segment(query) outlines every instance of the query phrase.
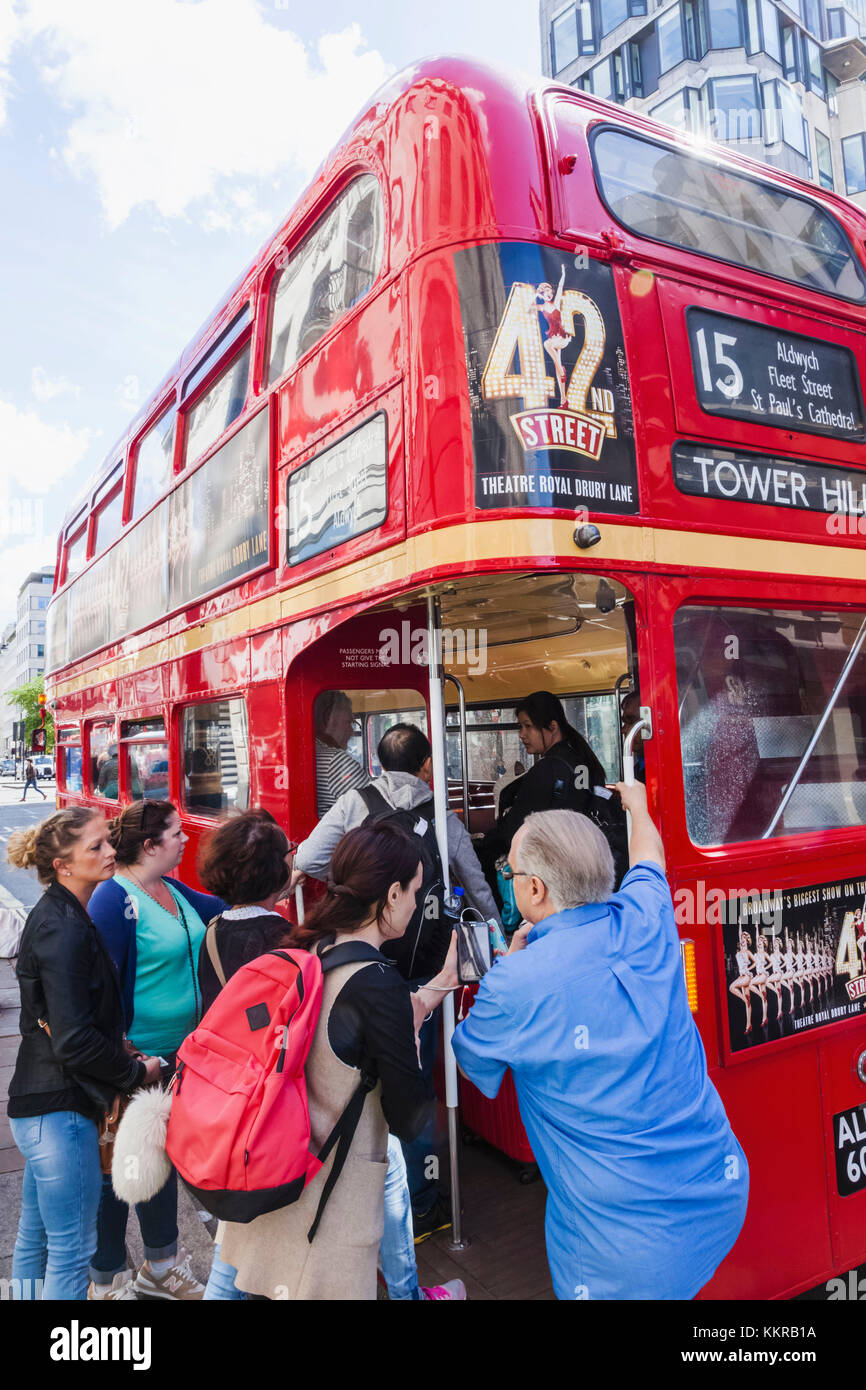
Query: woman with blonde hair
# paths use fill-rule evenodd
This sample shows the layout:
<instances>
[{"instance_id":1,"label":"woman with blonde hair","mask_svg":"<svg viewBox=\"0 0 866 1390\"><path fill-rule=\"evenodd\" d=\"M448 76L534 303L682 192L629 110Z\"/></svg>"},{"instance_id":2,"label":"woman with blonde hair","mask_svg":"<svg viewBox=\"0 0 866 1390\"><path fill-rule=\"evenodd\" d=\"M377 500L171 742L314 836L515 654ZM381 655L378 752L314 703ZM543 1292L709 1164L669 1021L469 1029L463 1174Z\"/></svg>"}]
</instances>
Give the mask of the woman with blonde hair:
<instances>
[{"instance_id":1,"label":"woman with blonde hair","mask_svg":"<svg viewBox=\"0 0 866 1390\"><path fill-rule=\"evenodd\" d=\"M14 1141L25 1159L21 1212L13 1259L13 1292L21 1299L85 1300L88 1266L97 1244L97 1215L101 1186L98 1126L119 1093L127 1094L158 1077L159 1059L132 1052L125 1043L122 1003L116 970L86 910L95 887L113 875L115 855L102 814L79 806L56 813L38 825L12 834L6 857L17 868L35 868L46 891L29 914L22 938L17 971L21 997L21 1042L9 1093L8 1115Z\"/></svg>"}]
</instances>

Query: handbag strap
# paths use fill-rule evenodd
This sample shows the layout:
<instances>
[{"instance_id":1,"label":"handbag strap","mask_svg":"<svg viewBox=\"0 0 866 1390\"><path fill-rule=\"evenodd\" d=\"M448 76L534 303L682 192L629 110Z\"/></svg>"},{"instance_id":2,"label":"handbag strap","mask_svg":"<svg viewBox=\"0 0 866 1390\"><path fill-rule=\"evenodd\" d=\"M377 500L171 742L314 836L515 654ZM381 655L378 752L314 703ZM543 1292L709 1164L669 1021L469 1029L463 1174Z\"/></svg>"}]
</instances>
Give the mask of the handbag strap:
<instances>
[{"instance_id":1,"label":"handbag strap","mask_svg":"<svg viewBox=\"0 0 866 1390\"><path fill-rule=\"evenodd\" d=\"M216 940L216 929L221 917L217 916L210 921L206 933L206 945L209 958L222 988L226 986L227 980L219 955Z\"/></svg>"}]
</instances>

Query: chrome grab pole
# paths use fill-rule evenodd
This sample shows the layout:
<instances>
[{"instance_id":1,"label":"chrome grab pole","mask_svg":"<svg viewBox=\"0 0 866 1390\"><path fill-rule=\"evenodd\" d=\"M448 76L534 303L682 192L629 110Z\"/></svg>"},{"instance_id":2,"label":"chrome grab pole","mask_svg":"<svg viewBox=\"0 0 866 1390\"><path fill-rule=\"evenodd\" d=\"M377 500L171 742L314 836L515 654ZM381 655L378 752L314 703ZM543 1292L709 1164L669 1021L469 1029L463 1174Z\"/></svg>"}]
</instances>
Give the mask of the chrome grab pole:
<instances>
[{"instance_id":1,"label":"chrome grab pole","mask_svg":"<svg viewBox=\"0 0 866 1390\"><path fill-rule=\"evenodd\" d=\"M452 675L445 673L443 679L454 684L458 692L460 729L462 782L464 821L464 826L468 833L470 829L469 791L468 776L468 746L466 720L466 709L464 689L459 679Z\"/></svg>"},{"instance_id":2,"label":"chrome grab pole","mask_svg":"<svg viewBox=\"0 0 866 1390\"><path fill-rule=\"evenodd\" d=\"M634 785L635 780L634 769L634 756L632 751L633 743L638 733L645 730L647 739L652 736L652 719L650 707L641 705L640 712L640 718L632 727L624 738L622 746L623 782L628 786ZM627 831L627 839L630 853L632 822L631 813L626 809Z\"/></svg>"},{"instance_id":3,"label":"chrome grab pole","mask_svg":"<svg viewBox=\"0 0 866 1390\"><path fill-rule=\"evenodd\" d=\"M447 898L451 890L447 827L448 795L445 750L444 694L441 664L441 614L438 597L427 596L430 719L430 738L433 766L434 815L436 835L442 867L444 892ZM452 1225L451 1249L463 1249L470 1243L462 1236L459 1164L458 1159L458 1107L459 1103L457 1066L452 1044L455 1021L454 994L449 992L443 1000L444 1062L451 1185Z\"/></svg>"},{"instance_id":4,"label":"chrome grab pole","mask_svg":"<svg viewBox=\"0 0 866 1390\"><path fill-rule=\"evenodd\" d=\"M829 719L866 637L866 617L864 617L857 636L845 662L824 711L795 772L782 797L778 808L761 838L766 839L771 836L783 814Z\"/></svg>"}]
</instances>

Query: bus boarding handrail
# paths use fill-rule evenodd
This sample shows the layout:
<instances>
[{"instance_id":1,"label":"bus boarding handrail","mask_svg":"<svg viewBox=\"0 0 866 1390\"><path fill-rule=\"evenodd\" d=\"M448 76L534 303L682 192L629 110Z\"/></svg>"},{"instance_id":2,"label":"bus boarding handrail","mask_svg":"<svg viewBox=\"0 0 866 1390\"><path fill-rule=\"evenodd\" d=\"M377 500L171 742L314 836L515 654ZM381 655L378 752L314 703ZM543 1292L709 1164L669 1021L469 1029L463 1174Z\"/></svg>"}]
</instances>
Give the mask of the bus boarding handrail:
<instances>
[{"instance_id":1,"label":"bus boarding handrail","mask_svg":"<svg viewBox=\"0 0 866 1390\"><path fill-rule=\"evenodd\" d=\"M466 706L464 689L459 679L448 673L443 673L443 681L451 681L458 690L461 749L461 764L463 793L464 827L468 833L470 828L469 792L468 775L468 746L466 722Z\"/></svg>"},{"instance_id":2,"label":"bus boarding handrail","mask_svg":"<svg viewBox=\"0 0 866 1390\"><path fill-rule=\"evenodd\" d=\"M866 638L866 616L864 616L858 633L819 721L795 771L768 826L761 836L762 840L771 836L783 814L800 780L807 763L813 752L834 709L852 667Z\"/></svg>"}]
</instances>

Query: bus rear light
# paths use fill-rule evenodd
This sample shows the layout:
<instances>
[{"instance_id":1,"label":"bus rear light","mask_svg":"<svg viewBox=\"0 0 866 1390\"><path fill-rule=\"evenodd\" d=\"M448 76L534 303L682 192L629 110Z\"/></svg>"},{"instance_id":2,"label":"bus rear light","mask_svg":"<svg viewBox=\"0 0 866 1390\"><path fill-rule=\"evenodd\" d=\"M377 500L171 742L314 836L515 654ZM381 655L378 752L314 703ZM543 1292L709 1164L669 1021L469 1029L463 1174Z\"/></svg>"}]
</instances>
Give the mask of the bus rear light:
<instances>
[{"instance_id":1,"label":"bus rear light","mask_svg":"<svg viewBox=\"0 0 866 1390\"><path fill-rule=\"evenodd\" d=\"M689 1006L692 1013L696 1013L698 1008L696 970L695 959L695 948L693 939L682 939L680 945L683 971Z\"/></svg>"}]
</instances>

